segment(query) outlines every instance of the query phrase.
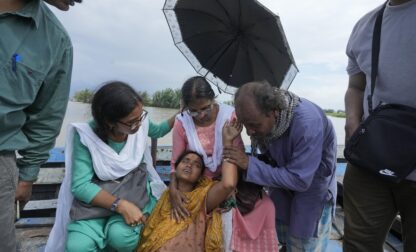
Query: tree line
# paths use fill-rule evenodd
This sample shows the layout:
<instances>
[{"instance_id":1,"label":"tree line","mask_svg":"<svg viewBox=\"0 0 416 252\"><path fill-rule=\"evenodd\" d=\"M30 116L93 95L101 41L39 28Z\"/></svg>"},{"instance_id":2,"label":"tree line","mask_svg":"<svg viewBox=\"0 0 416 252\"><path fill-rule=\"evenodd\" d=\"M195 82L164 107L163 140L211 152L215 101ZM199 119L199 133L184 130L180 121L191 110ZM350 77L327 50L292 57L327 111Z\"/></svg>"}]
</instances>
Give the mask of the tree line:
<instances>
[{"instance_id":1,"label":"tree line","mask_svg":"<svg viewBox=\"0 0 416 252\"><path fill-rule=\"evenodd\" d=\"M346 117L345 111L343 110L338 110L336 111L332 109L324 109L322 110L326 113L324 114L335 117L344 118Z\"/></svg>"},{"instance_id":2,"label":"tree line","mask_svg":"<svg viewBox=\"0 0 416 252\"><path fill-rule=\"evenodd\" d=\"M145 91L138 91L138 93L142 99L145 106L157 107L166 108L176 108L176 109L180 108L180 100L181 98L180 89L167 88L156 92L152 95ZM77 91L74 95L72 100L78 102L87 103L91 103L94 92L89 89L82 89L84 90ZM345 118L345 111L341 110L336 111L332 109L323 109L325 114L336 117ZM222 102L229 105L234 106L233 101L226 101Z\"/></svg>"},{"instance_id":3,"label":"tree line","mask_svg":"<svg viewBox=\"0 0 416 252\"><path fill-rule=\"evenodd\" d=\"M180 93L180 89L167 88L156 92L152 95L145 91L138 91L139 96L141 97L145 106L159 107L164 108L176 108L176 109L180 108L180 101L181 97ZM82 89L84 90L77 91L74 95L72 100L78 102L87 103L91 103L94 92L89 89Z\"/></svg>"}]
</instances>

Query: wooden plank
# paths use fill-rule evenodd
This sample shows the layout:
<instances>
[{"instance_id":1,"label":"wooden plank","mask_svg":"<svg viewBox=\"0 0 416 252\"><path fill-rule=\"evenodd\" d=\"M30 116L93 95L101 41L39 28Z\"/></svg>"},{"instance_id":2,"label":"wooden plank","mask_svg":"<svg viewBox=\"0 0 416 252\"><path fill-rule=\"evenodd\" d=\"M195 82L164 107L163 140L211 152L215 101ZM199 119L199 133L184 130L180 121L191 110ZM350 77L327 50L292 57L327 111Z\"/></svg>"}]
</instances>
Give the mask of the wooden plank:
<instances>
[{"instance_id":1,"label":"wooden plank","mask_svg":"<svg viewBox=\"0 0 416 252\"><path fill-rule=\"evenodd\" d=\"M17 228L36 227L42 227L51 226L53 225L55 221L55 217L37 217L35 218L22 218L15 222L15 227Z\"/></svg>"},{"instance_id":2,"label":"wooden plank","mask_svg":"<svg viewBox=\"0 0 416 252\"><path fill-rule=\"evenodd\" d=\"M155 168L161 179L165 182L169 182L170 180L170 175L171 167L169 166L156 166L156 168Z\"/></svg>"},{"instance_id":3,"label":"wooden plank","mask_svg":"<svg viewBox=\"0 0 416 252\"><path fill-rule=\"evenodd\" d=\"M61 167L57 167L59 168L41 168L38 176L38 180L34 183L37 184L61 184L63 180L65 172L65 169Z\"/></svg>"},{"instance_id":4,"label":"wooden plank","mask_svg":"<svg viewBox=\"0 0 416 252\"><path fill-rule=\"evenodd\" d=\"M26 211L38 210L49 209L55 209L57 205L57 199L49 199L47 200L39 200L29 201L25 206L23 210Z\"/></svg>"}]
</instances>

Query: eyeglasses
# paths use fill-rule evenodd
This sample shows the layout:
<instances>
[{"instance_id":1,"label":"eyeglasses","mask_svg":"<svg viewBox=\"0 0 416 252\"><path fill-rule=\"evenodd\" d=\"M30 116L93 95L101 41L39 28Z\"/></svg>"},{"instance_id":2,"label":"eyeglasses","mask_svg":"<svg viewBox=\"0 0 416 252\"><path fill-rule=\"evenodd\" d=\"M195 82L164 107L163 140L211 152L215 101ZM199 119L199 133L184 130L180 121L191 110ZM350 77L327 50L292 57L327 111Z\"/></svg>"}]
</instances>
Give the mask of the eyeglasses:
<instances>
[{"instance_id":1,"label":"eyeglasses","mask_svg":"<svg viewBox=\"0 0 416 252\"><path fill-rule=\"evenodd\" d=\"M148 111L144 110L143 111L141 115L138 119L131 122L127 123L120 121L117 122L127 127L131 130L134 130L138 128L142 123L146 117L148 113Z\"/></svg>"},{"instance_id":2,"label":"eyeglasses","mask_svg":"<svg viewBox=\"0 0 416 252\"><path fill-rule=\"evenodd\" d=\"M210 113L213 107L214 103L212 103L205 108L198 111L195 111L189 109L189 108L185 111L192 117L196 117L201 114L203 113L206 114Z\"/></svg>"}]
</instances>

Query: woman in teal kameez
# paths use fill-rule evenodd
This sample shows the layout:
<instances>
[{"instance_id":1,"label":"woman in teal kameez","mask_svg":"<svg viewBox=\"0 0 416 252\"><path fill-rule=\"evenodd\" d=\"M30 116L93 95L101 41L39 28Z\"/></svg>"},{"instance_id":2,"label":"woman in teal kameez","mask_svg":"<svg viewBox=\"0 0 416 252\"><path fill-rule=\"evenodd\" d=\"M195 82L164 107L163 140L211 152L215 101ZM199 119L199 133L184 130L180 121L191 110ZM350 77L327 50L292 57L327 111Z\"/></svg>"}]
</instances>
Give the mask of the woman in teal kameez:
<instances>
[{"instance_id":1,"label":"woman in teal kameez","mask_svg":"<svg viewBox=\"0 0 416 252\"><path fill-rule=\"evenodd\" d=\"M149 121L140 96L127 84L120 82L111 82L101 87L95 94L92 101L92 109L93 121L87 124L72 124L70 130L72 147L66 149L66 165L71 164L62 185L61 190L63 190L65 179L69 179L70 198L90 205L96 207L104 208L111 211L106 217L85 219L81 218L74 218L71 210L71 220L63 225L55 223L54 230L64 226L67 237L65 245L60 248L59 242L54 241L61 234L52 230L46 250L62 251L65 246L65 251L117 251L121 252L133 251L137 245L140 238L139 234L146 219L156 204L156 190L150 184L152 175L157 174L148 169L143 168L144 183L137 195L144 195L141 206L113 195L103 189L93 181L97 179L104 181L119 180L132 171L152 162L147 144L147 137L156 138L161 137L169 132L173 124L173 118L156 125ZM62 216L68 215L69 211L60 201L68 201L60 193L58 201L57 222L59 222L58 214Z\"/></svg>"}]
</instances>

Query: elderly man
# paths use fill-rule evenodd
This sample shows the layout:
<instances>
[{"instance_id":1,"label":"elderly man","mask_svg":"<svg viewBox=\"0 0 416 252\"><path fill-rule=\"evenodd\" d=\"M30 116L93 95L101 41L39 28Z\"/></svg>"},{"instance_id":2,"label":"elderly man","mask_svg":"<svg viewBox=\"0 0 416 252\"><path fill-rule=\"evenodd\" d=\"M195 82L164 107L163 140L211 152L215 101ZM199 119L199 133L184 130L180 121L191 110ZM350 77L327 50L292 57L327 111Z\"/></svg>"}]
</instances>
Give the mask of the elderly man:
<instances>
[{"instance_id":1,"label":"elderly man","mask_svg":"<svg viewBox=\"0 0 416 252\"><path fill-rule=\"evenodd\" d=\"M321 109L315 104L292 93L274 88L266 83L252 82L244 85L239 89L235 96L236 113L239 121L243 123L252 141L252 148L265 154L272 162L263 162L254 155L248 156L238 148L227 148L224 152L224 157L246 171L244 180L268 187L270 195L276 206L276 226L280 243L287 247L287 251L325 251L330 234L331 223L336 197L336 182L335 178L336 158L336 138L332 124Z\"/></svg>"},{"instance_id":2,"label":"elderly man","mask_svg":"<svg viewBox=\"0 0 416 252\"><path fill-rule=\"evenodd\" d=\"M65 30L53 14L41 0L0 0L0 83L1 87L0 100L0 233L0 251L16 251L16 244L14 222L14 203L15 199L20 201L24 204L31 196L32 183L36 180L40 166L48 157L48 151L53 147L55 139L60 130L67 104L69 93L73 54L71 41ZM48 0L49 3L62 10L66 10L75 3L69 0ZM16 161L15 151L19 152L22 157Z\"/></svg>"}]
</instances>

